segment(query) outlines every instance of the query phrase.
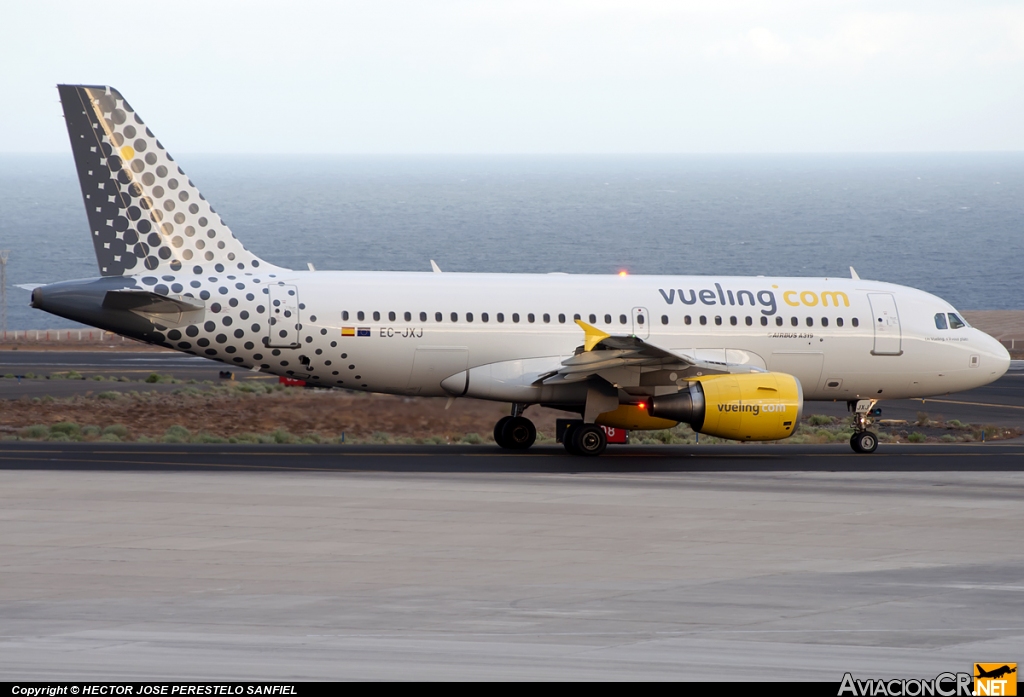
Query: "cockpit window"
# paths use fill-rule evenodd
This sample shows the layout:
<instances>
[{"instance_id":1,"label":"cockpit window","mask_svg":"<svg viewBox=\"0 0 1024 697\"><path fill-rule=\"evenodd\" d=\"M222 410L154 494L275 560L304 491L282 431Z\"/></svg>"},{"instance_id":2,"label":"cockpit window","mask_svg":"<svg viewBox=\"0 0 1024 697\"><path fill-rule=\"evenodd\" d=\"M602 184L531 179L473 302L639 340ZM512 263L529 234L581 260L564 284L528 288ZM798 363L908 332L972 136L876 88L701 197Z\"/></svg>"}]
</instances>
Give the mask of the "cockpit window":
<instances>
[{"instance_id":1,"label":"cockpit window","mask_svg":"<svg viewBox=\"0 0 1024 697\"><path fill-rule=\"evenodd\" d=\"M955 313L948 313L950 328L953 329L958 329L967 326L965 322Z\"/></svg>"},{"instance_id":2,"label":"cockpit window","mask_svg":"<svg viewBox=\"0 0 1024 697\"><path fill-rule=\"evenodd\" d=\"M935 324L936 328L940 330L944 330L948 328L947 324L946 315L943 313L938 313L934 315Z\"/></svg>"}]
</instances>

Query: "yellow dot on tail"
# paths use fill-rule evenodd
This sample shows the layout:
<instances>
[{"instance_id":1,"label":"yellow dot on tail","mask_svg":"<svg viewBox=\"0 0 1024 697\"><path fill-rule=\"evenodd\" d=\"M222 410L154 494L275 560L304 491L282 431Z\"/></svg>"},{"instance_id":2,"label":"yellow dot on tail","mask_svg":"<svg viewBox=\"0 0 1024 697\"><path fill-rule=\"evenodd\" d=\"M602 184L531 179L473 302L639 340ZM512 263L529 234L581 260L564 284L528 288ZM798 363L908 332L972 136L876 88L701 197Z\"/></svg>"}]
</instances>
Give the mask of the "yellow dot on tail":
<instances>
[{"instance_id":1,"label":"yellow dot on tail","mask_svg":"<svg viewBox=\"0 0 1024 697\"><path fill-rule=\"evenodd\" d=\"M125 160L131 160L135 155L134 149L130 146L125 146L120 149L121 156Z\"/></svg>"}]
</instances>

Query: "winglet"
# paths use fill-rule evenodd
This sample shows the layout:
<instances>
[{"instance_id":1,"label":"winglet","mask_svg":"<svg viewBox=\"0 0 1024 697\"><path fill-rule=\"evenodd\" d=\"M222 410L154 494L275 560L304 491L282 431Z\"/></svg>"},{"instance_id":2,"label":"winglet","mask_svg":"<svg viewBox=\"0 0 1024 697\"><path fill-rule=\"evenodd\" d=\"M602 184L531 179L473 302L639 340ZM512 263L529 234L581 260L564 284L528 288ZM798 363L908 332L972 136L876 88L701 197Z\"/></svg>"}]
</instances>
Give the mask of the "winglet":
<instances>
[{"instance_id":1,"label":"winglet","mask_svg":"<svg viewBox=\"0 0 1024 697\"><path fill-rule=\"evenodd\" d=\"M860 280L860 278L856 271L855 271L854 267L850 266L851 279L858 280Z\"/></svg>"},{"instance_id":2,"label":"winglet","mask_svg":"<svg viewBox=\"0 0 1024 697\"><path fill-rule=\"evenodd\" d=\"M574 321L585 331L585 340L584 347L585 351L589 352L598 344L605 339L610 337L611 335L600 330L578 319Z\"/></svg>"},{"instance_id":3,"label":"winglet","mask_svg":"<svg viewBox=\"0 0 1024 697\"><path fill-rule=\"evenodd\" d=\"M441 269L439 267L433 259L431 259L430 262L432 269L433 273L442 273Z\"/></svg>"}]
</instances>

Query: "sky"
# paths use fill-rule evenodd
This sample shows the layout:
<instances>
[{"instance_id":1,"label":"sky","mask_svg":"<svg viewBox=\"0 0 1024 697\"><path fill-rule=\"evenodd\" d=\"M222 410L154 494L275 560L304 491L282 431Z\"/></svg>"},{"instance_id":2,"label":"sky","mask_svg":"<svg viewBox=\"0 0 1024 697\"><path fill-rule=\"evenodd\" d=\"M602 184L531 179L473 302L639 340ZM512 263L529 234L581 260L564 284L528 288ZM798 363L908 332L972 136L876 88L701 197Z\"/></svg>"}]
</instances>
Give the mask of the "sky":
<instances>
[{"instance_id":1,"label":"sky","mask_svg":"<svg viewBox=\"0 0 1024 697\"><path fill-rule=\"evenodd\" d=\"M105 3L34 0L4 3L0 23L0 153L68 152L55 85L60 82L115 85L173 153L403 154L778 153L1024 151L1024 2L797 0L581 0L300 2L189 0Z\"/></svg>"}]
</instances>

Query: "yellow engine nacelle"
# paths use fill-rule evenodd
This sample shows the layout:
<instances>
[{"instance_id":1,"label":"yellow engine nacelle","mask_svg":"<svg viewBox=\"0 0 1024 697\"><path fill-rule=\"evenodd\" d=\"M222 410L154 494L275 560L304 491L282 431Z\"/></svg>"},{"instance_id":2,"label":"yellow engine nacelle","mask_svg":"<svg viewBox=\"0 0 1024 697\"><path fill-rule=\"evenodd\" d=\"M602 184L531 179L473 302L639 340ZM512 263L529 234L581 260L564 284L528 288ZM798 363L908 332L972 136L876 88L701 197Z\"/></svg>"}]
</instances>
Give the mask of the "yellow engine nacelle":
<instances>
[{"instance_id":1,"label":"yellow engine nacelle","mask_svg":"<svg viewBox=\"0 0 1024 697\"><path fill-rule=\"evenodd\" d=\"M652 398L649 409L651 416L686 422L697 432L733 440L778 440L791 436L795 431L803 406L802 388L796 377L782 373L745 373L717 375L700 378L687 389L677 394Z\"/></svg>"}]
</instances>

